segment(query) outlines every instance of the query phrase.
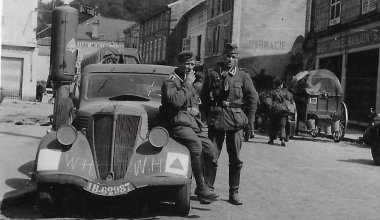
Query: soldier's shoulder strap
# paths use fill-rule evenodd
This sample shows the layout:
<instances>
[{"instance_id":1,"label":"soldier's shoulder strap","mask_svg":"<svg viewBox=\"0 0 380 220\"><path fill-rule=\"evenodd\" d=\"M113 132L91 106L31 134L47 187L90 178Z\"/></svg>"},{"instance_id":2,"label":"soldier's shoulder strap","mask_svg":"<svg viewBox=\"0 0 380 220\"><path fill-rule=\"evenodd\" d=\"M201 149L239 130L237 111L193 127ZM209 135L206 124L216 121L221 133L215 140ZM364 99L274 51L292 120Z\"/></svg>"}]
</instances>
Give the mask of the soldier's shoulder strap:
<instances>
[{"instance_id":1,"label":"soldier's shoulder strap","mask_svg":"<svg viewBox=\"0 0 380 220\"><path fill-rule=\"evenodd\" d=\"M180 87L181 86L181 82L184 80L180 79L180 77L174 72L172 72L169 76L169 80L173 81L177 87Z\"/></svg>"}]
</instances>

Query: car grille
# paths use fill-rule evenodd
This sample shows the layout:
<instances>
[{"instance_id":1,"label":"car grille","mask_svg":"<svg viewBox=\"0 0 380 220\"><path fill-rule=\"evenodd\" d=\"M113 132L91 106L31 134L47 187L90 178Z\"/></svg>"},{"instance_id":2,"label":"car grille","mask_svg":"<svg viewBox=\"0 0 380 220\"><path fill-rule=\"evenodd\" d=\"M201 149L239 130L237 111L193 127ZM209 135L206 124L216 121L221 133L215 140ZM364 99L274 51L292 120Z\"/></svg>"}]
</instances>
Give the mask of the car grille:
<instances>
[{"instance_id":1,"label":"car grille","mask_svg":"<svg viewBox=\"0 0 380 220\"><path fill-rule=\"evenodd\" d=\"M86 121L84 117L77 120L77 124L78 128L88 128L86 135L91 145L98 169L100 178L106 180L115 180L122 179L125 175L130 160L133 152L140 120L140 116L120 115L105 113L93 115L92 119ZM115 125L113 121L114 117L117 117ZM115 136L113 139L113 131L115 131ZM110 172L113 164L113 172Z\"/></svg>"}]
</instances>

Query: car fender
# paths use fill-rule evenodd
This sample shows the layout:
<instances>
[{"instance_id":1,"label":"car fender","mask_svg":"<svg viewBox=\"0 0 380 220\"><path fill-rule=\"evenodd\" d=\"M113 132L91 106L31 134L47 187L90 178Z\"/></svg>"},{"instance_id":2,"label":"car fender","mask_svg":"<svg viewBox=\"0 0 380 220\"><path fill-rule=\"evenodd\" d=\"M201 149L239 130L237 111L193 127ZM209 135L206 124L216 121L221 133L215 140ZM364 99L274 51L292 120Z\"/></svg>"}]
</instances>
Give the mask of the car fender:
<instances>
[{"instance_id":1,"label":"car fender","mask_svg":"<svg viewBox=\"0 0 380 220\"><path fill-rule=\"evenodd\" d=\"M185 146L180 144L173 139L169 138L168 143L164 147L160 148L155 147L148 141L143 143L137 148L135 153L131 159L126 175L126 179L128 179L132 182L140 182L144 179L154 177L176 178L180 178L184 179L191 180L192 173L190 156L190 152Z\"/></svg>"},{"instance_id":2,"label":"car fender","mask_svg":"<svg viewBox=\"0 0 380 220\"><path fill-rule=\"evenodd\" d=\"M363 135L363 142L368 145L371 145L375 139L376 137L380 135L380 124L376 124L366 129Z\"/></svg>"},{"instance_id":3,"label":"car fender","mask_svg":"<svg viewBox=\"0 0 380 220\"><path fill-rule=\"evenodd\" d=\"M90 146L85 136L80 132L78 132L78 136L75 142L70 146L64 146L58 142L56 135L57 131L53 131L43 137L39 144L35 162L35 172L37 181L42 181L48 177L45 176L69 175L79 177L90 180L97 177L92 154ZM61 178L57 178L58 182L62 181ZM48 178L50 182L53 179Z\"/></svg>"}]
</instances>

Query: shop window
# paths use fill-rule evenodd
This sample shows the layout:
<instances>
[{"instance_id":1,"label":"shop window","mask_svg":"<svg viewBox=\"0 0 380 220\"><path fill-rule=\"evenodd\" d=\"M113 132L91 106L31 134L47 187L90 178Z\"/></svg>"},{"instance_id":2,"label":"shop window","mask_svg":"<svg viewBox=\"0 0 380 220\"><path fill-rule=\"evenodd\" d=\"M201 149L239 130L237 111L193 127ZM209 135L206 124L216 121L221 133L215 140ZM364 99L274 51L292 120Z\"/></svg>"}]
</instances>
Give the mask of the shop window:
<instances>
[{"instance_id":1,"label":"shop window","mask_svg":"<svg viewBox=\"0 0 380 220\"><path fill-rule=\"evenodd\" d=\"M341 5L341 0L331 0L330 11L330 18L329 25L331 26L340 23Z\"/></svg>"},{"instance_id":2,"label":"shop window","mask_svg":"<svg viewBox=\"0 0 380 220\"><path fill-rule=\"evenodd\" d=\"M362 0L361 10L363 15L364 14L365 14L375 10L377 7L377 0Z\"/></svg>"}]
</instances>

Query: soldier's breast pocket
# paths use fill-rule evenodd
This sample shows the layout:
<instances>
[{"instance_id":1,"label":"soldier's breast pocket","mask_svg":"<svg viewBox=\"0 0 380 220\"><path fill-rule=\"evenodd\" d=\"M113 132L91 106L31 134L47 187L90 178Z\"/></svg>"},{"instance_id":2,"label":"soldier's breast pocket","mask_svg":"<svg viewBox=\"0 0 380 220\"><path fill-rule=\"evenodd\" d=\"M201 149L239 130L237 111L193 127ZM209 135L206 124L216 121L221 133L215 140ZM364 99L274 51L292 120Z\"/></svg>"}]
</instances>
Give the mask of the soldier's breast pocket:
<instances>
[{"instance_id":1,"label":"soldier's breast pocket","mask_svg":"<svg viewBox=\"0 0 380 220\"><path fill-rule=\"evenodd\" d=\"M239 99L243 98L243 91L242 86L243 88L243 83L241 82L234 82L233 84L234 92L236 99Z\"/></svg>"}]
</instances>

